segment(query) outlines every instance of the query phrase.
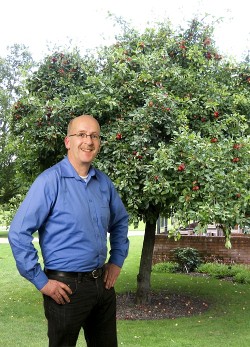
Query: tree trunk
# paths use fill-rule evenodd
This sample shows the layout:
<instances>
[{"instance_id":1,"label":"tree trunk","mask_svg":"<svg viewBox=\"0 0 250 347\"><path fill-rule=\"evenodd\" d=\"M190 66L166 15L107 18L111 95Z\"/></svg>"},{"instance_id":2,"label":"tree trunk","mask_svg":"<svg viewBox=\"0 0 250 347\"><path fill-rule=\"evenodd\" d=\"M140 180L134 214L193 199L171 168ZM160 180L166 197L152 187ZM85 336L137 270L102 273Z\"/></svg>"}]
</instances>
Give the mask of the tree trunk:
<instances>
[{"instance_id":1,"label":"tree trunk","mask_svg":"<svg viewBox=\"0 0 250 347\"><path fill-rule=\"evenodd\" d=\"M155 238L156 224L158 218L154 219L156 220L150 221L146 221L144 239L142 251L140 264L139 273L137 276L137 281L136 304L143 304L150 303L150 291L151 285L150 281L151 277L152 262L153 252L155 242Z\"/></svg>"}]
</instances>

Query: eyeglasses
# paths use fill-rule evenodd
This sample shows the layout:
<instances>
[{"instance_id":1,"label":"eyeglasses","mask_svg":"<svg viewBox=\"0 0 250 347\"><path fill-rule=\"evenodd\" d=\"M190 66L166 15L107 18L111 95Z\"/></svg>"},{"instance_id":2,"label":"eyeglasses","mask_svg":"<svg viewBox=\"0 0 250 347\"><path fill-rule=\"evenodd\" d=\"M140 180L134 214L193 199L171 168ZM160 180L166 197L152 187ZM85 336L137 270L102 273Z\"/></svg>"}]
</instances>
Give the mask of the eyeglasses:
<instances>
[{"instance_id":1,"label":"eyeglasses","mask_svg":"<svg viewBox=\"0 0 250 347\"><path fill-rule=\"evenodd\" d=\"M90 137L91 140L100 140L100 136L96 134L91 134L89 135L85 133L78 133L74 134L68 135L68 137L74 136L78 137L82 139L87 139L87 137Z\"/></svg>"}]
</instances>

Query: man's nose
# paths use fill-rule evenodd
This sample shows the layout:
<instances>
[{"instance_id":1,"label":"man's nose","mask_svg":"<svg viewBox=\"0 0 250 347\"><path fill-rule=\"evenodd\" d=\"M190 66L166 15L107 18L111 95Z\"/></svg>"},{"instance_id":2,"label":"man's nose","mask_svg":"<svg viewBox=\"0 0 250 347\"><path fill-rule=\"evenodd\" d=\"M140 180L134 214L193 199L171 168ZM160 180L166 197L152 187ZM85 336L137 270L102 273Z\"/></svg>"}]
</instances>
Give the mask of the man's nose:
<instances>
[{"instance_id":1,"label":"man's nose","mask_svg":"<svg viewBox=\"0 0 250 347\"><path fill-rule=\"evenodd\" d=\"M86 136L84 140L85 143L92 143L93 142L92 135L87 135L86 133Z\"/></svg>"}]
</instances>

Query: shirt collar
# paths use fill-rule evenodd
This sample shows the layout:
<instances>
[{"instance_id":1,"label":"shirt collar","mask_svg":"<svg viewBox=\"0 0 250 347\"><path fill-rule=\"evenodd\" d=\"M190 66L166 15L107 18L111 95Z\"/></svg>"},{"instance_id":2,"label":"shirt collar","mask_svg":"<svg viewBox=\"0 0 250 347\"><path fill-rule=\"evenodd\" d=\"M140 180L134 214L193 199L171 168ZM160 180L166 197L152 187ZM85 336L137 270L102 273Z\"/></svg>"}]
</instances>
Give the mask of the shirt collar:
<instances>
[{"instance_id":1,"label":"shirt collar","mask_svg":"<svg viewBox=\"0 0 250 347\"><path fill-rule=\"evenodd\" d=\"M65 157L61 162L61 173L62 177L73 177L78 180L81 180L80 176L78 174L70 162L68 158L69 157ZM91 166L88 173L89 177L96 177L96 171L94 167L92 166Z\"/></svg>"}]
</instances>

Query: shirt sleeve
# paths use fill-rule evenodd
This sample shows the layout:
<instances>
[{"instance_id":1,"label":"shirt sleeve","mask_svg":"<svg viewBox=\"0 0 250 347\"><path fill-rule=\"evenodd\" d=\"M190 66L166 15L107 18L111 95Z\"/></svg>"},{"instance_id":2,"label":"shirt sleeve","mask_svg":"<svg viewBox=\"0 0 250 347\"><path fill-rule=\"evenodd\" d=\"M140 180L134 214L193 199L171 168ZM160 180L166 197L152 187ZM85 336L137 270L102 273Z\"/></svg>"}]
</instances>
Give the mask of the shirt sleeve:
<instances>
[{"instance_id":1,"label":"shirt sleeve","mask_svg":"<svg viewBox=\"0 0 250 347\"><path fill-rule=\"evenodd\" d=\"M36 232L46 219L50 210L51 202L50 194L48 190L48 184L46 184L45 176L40 175L32 185L24 200L20 206L10 226L8 237L16 263L17 268L22 276L35 285L38 290L42 289L48 281L48 279L41 267L39 261L38 252L33 243L33 234Z\"/></svg>"},{"instance_id":2,"label":"shirt sleeve","mask_svg":"<svg viewBox=\"0 0 250 347\"><path fill-rule=\"evenodd\" d=\"M128 214L124 206L120 197L112 182L111 184L111 188L110 211L110 223L109 227L110 239L110 257L108 261L120 267L122 267L125 259L128 254L129 245L128 234Z\"/></svg>"}]
</instances>

